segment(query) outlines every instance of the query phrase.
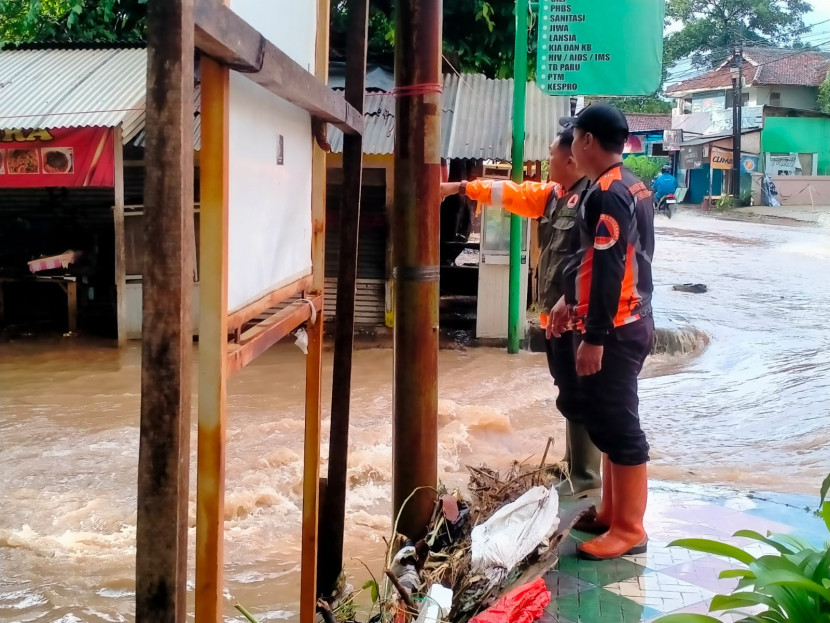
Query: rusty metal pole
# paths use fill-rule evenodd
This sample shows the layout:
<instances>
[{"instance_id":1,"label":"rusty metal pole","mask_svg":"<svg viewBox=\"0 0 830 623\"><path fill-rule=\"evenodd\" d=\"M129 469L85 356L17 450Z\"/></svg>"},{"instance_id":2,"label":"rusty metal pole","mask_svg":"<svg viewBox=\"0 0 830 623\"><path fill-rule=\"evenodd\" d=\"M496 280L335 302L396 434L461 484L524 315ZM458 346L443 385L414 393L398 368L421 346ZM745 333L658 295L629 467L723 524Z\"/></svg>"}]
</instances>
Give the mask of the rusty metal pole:
<instances>
[{"instance_id":1,"label":"rusty metal pole","mask_svg":"<svg viewBox=\"0 0 830 623\"><path fill-rule=\"evenodd\" d=\"M395 199L392 219L394 276L395 280L393 462L393 509L396 517L403 506L398 530L414 539L423 536L433 509L435 492L424 489L417 491L408 503L407 499L418 487L435 487L437 483L437 388L439 325L439 206L441 118L442 0L396 0L395 74L397 91L395 141Z\"/></svg>"},{"instance_id":2,"label":"rusty metal pole","mask_svg":"<svg viewBox=\"0 0 830 623\"><path fill-rule=\"evenodd\" d=\"M201 113L202 117L200 246L201 260L198 392L198 426L195 621L199 623L217 623L223 620L225 462L226 458L228 312L227 299L228 277L229 161L229 69L204 55L201 60Z\"/></svg>"},{"instance_id":3,"label":"rusty metal pole","mask_svg":"<svg viewBox=\"0 0 830 623\"><path fill-rule=\"evenodd\" d=\"M191 300L193 277L193 129L194 33L193 0L150 0L147 9L147 41L148 45L146 119L145 246L143 296L141 407L137 501L136 568L136 622L141 623L184 623L186 616L188 509L188 468L190 452L191 368L192 351Z\"/></svg>"},{"instance_id":4,"label":"rusty metal pole","mask_svg":"<svg viewBox=\"0 0 830 623\"><path fill-rule=\"evenodd\" d=\"M316 606L318 590L319 519L321 506L320 483L322 396L323 325L323 313L320 309L315 323L309 322L307 328L309 339L306 367L306 395L304 447L300 605L300 623L313 623L316 619ZM326 182L327 176L326 164L327 154L319 144L313 146L312 165L312 255L313 281L309 296L324 295L325 277ZM329 23L330 7L329 0L317 0L317 27L315 73L318 80L327 84L329 55Z\"/></svg>"},{"instance_id":5,"label":"rusty metal pole","mask_svg":"<svg viewBox=\"0 0 830 623\"><path fill-rule=\"evenodd\" d=\"M336 303L330 440L329 445L328 481L320 530L318 589L324 594L329 594L334 587L343 567L343 537L344 533L352 362L354 331L359 225L362 177L362 157L363 143L361 135L345 134L343 149L344 187L340 218L338 275ZM359 112L363 114L368 30L368 0L347 0L348 21L345 100Z\"/></svg>"}]
</instances>

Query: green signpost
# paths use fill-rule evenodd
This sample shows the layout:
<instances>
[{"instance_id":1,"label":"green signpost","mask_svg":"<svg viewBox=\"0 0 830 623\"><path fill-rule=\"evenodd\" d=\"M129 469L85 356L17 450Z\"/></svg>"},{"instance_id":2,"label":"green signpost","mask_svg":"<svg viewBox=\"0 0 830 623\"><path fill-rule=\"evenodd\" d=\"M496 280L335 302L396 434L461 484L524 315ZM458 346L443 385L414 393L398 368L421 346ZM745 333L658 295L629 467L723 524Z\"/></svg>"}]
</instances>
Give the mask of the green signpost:
<instances>
[{"instance_id":1,"label":"green signpost","mask_svg":"<svg viewBox=\"0 0 830 623\"><path fill-rule=\"evenodd\" d=\"M538 85L544 92L553 95L650 95L658 89L661 83L665 0L541 0L539 7L537 78Z\"/></svg>"}]
</instances>

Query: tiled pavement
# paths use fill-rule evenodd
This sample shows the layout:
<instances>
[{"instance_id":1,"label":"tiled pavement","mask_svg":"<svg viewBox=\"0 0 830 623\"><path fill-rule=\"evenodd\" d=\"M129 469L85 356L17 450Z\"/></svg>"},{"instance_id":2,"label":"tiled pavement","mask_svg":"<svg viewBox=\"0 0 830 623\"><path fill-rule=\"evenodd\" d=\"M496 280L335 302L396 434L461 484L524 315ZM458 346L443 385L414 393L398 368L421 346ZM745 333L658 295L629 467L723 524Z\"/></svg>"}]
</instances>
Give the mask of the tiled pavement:
<instances>
[{"instance_id":1,"label":"tiled pavement","mask_svg":"<svg viewBox=\"0 0 830 623\"><path fill-rule=\"evenodd\" d=\"M685 612L706 614L712 597L718 593L729 592L738 580L718 580L721 570L737 567L733 562L718 557L667 546L674 538L705 537L746 546L754 554L766 553L766 546L731 536L738 530L749 529L759 532L795 533L819 544L826 538L826 530L822 522L809 511L817 506L817 498L774 494L748 494L720 488L651 482L646 525L650 538L648 554L611 561L595 562L579 560L575 555L577 540L588 540L592 535L575 532L563 546L558 568L546 577L553 598L541 623L631 623L648 622L668 613ZM583 500L576 502L562 502L563 522L591 502ZM737 620L729 616L715 614L722 622Z\"/></svg>"}]
</instances>

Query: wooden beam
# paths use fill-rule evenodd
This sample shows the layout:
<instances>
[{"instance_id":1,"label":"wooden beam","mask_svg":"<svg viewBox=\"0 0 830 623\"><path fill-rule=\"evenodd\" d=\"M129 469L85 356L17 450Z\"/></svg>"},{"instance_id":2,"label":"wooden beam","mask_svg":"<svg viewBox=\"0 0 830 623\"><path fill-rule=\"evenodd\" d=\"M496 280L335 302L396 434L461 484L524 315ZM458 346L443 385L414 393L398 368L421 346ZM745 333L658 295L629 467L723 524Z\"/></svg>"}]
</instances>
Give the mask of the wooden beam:
<instances>
[{"instance_id":1,"label":"wooden beam","mask_svg":"<svg viewBox=\"0 0 830 623\"><path fill-rule=\"evenodd\" d=\"M191 327L193 208L193 89L194 81L193 0L149 0L147 8L147 88L146 109L145 254L144 258L141 405L137 501L136 566L136 623L182 623L186 622L188 501L190 438L192 331Z\"/></svg>"},{"instance_id":2,"label":"wooden beam","mask_svg":"<svg viewBox=\"0 0 830 623\"><path fill-rule=\"evenodd\" d=\"M321 297L316 323L309 323L307 330L309 339L306 364L305 430L304 437L303 492L301 552L300 617L300 623L315 623L316 617L319 531L321 440L322 399L323 317L325 278L325 223L326 201L326 152L315 142L312 155L312 258L313 280L310 290L311 295ZM317 26L315 76L323 83L327 82L329 56L329 0L317 0Z\"/></svg>"},{"instance_id":3,"label":"wooden beam","mask_svg":"<svg viewBox=\"0 0 830 623\"><path fill-rule=\"evenodd\" d=\"M114 169L115 173L114 186L114 205L113 209L114 229L115 255L116 318L117 322L117 343L119 348L124 347L126 343L127 305L126 304L126 260L124 218L124 172L122 130L119 125L113 131L114 157Z\"/></svg>"},{"instance_id":4,"label":"wooden beam","mask_svg":"<svg viewBox=\"0 0 830 623\"><path fill-rule=\"evenodd\" d=\"M227 328L228 332L233 332L268 309L275 307L292 297L309 289L313 282L313 277L309 275L282 287L276 289L254 302L230 314L227 320Z\"/></svg>"},{"instance_id":5,"label":"wooden beam","mask_svg":"<svg viewBox=\"0 0 830 623\"><path fill-rule=\"evenodd\" d=\"M196 47L219 62L247 75L253 81L279 97L307 111L313 116L334 125L347 134L361 134L363 129L363 115L347 103L343 96L330 89L268 40L257 30L219 0L196 0Z\"/></svg>"},{"instance_id":6,"label":"wooden beam","mask_svg":"<svg viewBox=\"0 0 830 623\"><path fill-rule=\"evenodd\" d=\"M229 159L229 69L204 56L201 60L202 91L202 143L200 237L201 268L200 297L198 440L196 551L196 584L195 617L197 623L219 623L223 620L224 530L224 515L227 391L227 334Z\"/></svg>"},{"instance_id":7,"label":"wooden beam","mask_svg":"<svg viewBox=\"0 0 830 623\"><path fill-rule=\"evenodd\" d=\"M291 304L242 334L240 341L229 345L228 352L228 371L230 375L234 374L302 324L311 318L311 306L305 301L298 301ZM309 297L319 316L322 305L322 294L313 298Z\"/></svg>"},{"instance_id":8,"label":"wooden beam","mask_svg":"<svg viewBox=\"0 0 830 623\"><path fill-rule=\"evenodd\" d=\"M190 385L193 332L189 313L194 279L190 243L193 232L193 0L150 0L147 6L147 174L144 191L145 201L144 238L145 242L141 374L141 421L139 443L136 542L136 622L141 623L184 623L186 616L187 577L188 467L190 456Z\"/></svg>"},{"instance_id":9,"label":"wooden beam","mask_svg":"<svg viewBox=\"0 0 830 623\"><path fill-rule=\"evenodd\" d=\"M320 551L318 555L320 568L319 589L328 595L334 588L343 566L343 548L347 478L347 467L353 346L354 342L355 307L362 172L363 144L361 135L345 135L343 151L344 179L339 231L339 247L331 408L331 425L326 495L325 522L321 527ZM346 4L349 16L347 45L345 99L362 114L364 104L369 0L348 0Z\"/></svg>"}]
</instances>

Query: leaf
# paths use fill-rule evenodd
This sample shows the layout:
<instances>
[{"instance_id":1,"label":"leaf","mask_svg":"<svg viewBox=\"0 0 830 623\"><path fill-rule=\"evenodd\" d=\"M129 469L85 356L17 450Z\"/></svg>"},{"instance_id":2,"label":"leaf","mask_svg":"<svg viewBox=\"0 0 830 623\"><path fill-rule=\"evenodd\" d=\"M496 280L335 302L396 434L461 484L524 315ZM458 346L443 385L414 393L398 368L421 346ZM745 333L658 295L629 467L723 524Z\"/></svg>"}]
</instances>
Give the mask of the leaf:
<instances>
[{"instance_id":1,"label":"leaf","mask_svg":"<svg viewBox=\"0 0 830 623\"><path fill-rule=\"evenodd\" d=\"M751 571L755 574L756 578L761 574L776 571L787 571L793 573L802 575L798 565L791 561L788 557L775 555L765 555L758 558L749 565Z\"/></svg>"},{"instance_id":2,"label":"leaf","mask_svg":"<svg viewBox=\"0 0 830 623\"><path fill-rule=\"evenodd\" d=\"M753 607L759 605L773 606L772 599L768 596L753 592L738 592L731 595L717 595L713 598L709 609L713 612L742 608Z\"/></svg>"},{"instance_id":3,"label":"leaf","mask_svg":"<svg viewBox=\"0 0 830 623\"><path fill-rule=\"evenodd\" d=\"M795 553L791 549L784 545L777 542L770 538L766 537L755 531L751 530L740 530L732 536L755 540L768 545L783 554L790 554Z\"/></svg>"},{"instance_id":4,"label":"leaf","mask_svg":"<svg viewBox=\"0 0 830 623\"><path fill-rule=\"evenodd\" d=\"M821 485L820 494L820 505L824 504L830 491L830 475L829 473Z\"/></svg>"},{"instance_id":5,"label":"leaf","mask_svg":"<svg viewBox=\"0 0 830 623\"><path fill-rule=\"evenodd\" d=\"M752 555L733 545L726 544L707 539L699 539L691 538L676 540L668 545L682 547L691 550L721 556L733 559L748 565L756 560Z\"/></svg>"},{"instance_id":6,"label":"leaf","mask_svg":"<svg viewBox=\"0 0 830 623\"><path fill-rule=\"evenodd\" d=\"M789 534L775 534L773 537L775 541L789 546L796 551L807 550L812 549L811 545L803 539Z\"/></svg>"},{"instance_id":7,"label":"leaf","mask_svg":"<svg viewBox=\"0 0 830 623\"><path fill-rule=\"evenodd\" d=\"M363 585L362 590L370 590L371 598L373 604L377 604L379 600L379 588L377 583L374 579L370 579Z\"/></svg>"},{"instance_id":8,"label":"leaf","mask_svg":"<svg viewBox=\"0 0 830 623\"><path fill-rule=\"evenodd\" d=\"M827 527L828 531L830 531L830 501L822 503L821 512L822 517Z\"/></svg>"},{"instance_id":9,"label":"leaf","mask_svg":"<svg viewBox=\"0 0 830 623\"><path fill-rule=\"evenodd\" d=\"M781 570L768 571L770 572L760 573L756 572L757 579L756 584L757 589L769 586L780 586L813 594L829 604L830 606L830 590L811 580L791 571Z\"/></svg>"},{"instance_id":10,"label":"leaf","mask_svg":"<svg viewBox=\"0 0 830 623\"><path fill-rule=\"evenodd\" d=\"M755 575L751 571L747 570L739 569L723 570L719 575L719 579L746 578L755 579Z\"/></svg>"}]
</instances>

